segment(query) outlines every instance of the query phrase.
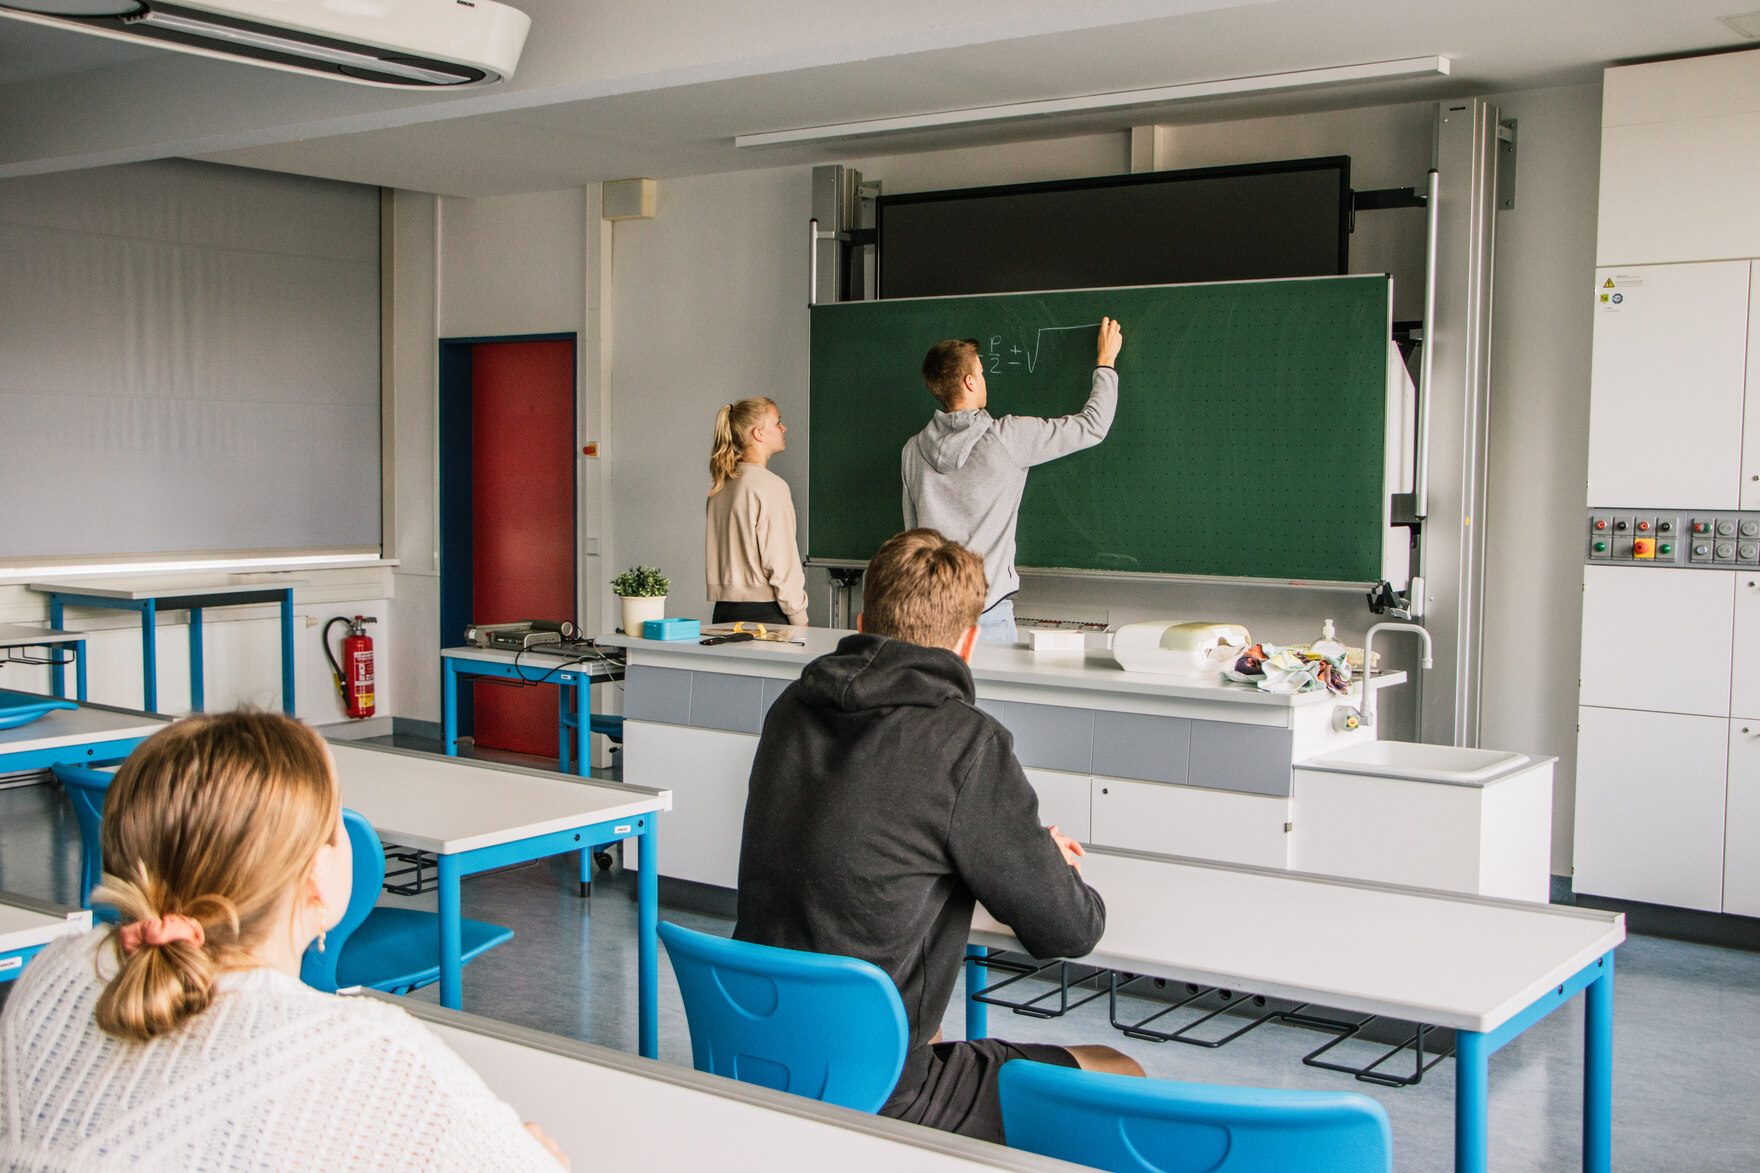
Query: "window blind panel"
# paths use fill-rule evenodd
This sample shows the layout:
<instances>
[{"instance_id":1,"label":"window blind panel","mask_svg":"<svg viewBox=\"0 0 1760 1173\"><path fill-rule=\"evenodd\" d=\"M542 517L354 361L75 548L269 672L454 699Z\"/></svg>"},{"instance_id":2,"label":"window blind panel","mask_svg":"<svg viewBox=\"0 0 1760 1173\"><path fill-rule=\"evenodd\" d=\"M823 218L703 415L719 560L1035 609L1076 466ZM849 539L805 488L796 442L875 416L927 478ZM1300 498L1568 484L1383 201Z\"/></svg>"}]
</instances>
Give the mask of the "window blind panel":
<instances>
[{"instance_id":1,"label":"window blind panel","mask_svg":"<svg viewBox=\"0 0 1760 1173\"><path fill-rule=\"evenodd\" d=\"M375 546L380 538L378 189L179 161L0 182L0 488L9 504L0 514L0 558Z\"/></svg>"}]
</instances>

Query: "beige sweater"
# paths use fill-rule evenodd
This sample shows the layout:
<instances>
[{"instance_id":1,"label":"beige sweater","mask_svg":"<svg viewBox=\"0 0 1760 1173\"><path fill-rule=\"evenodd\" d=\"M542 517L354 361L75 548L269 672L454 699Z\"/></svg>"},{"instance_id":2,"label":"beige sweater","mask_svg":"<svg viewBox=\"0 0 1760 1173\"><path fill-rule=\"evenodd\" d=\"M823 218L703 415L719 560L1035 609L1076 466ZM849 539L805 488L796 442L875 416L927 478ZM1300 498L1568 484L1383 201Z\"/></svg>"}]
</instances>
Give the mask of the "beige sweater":
<instances>
[{"instance_id":1,"label":"beige sweater","mask_svg":"<svg viewBox=\"0 0 1760 1173\"><path fill-rule=\"evenodd\" d=\"M740 463L737 476L728 479L719 492L707 498L706 553L708 599L712 602L777 602L794 626L808 623L804 573L795 540L796 520L788 484L760 464Z\"/></svg>"}]
</instances>

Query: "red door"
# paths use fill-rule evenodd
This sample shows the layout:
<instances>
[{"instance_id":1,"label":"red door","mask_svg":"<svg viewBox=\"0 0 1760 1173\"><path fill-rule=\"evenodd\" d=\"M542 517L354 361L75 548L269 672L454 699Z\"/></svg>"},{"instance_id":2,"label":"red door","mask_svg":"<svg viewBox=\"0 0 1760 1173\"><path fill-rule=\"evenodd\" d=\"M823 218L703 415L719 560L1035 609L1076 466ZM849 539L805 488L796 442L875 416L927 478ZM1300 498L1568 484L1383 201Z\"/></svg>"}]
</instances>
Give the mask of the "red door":
<instances>
[{"instance_id":1,"label":"red door","mask_svg":"<svg viewBox=\"0 0 1760 1173\"><path fill-rule=\"evenodd\" d=\"M472 417L473 620L478 623L574 619L576 598L575 425L575 357L572 339L478 344L472 350ZM515 686L475 681L474 735L477 745L556 758L558 752L558 701L556 685ZM558 663L544 656L527 656L527 675L538 678Z\"/></svg>"}]
</instances>

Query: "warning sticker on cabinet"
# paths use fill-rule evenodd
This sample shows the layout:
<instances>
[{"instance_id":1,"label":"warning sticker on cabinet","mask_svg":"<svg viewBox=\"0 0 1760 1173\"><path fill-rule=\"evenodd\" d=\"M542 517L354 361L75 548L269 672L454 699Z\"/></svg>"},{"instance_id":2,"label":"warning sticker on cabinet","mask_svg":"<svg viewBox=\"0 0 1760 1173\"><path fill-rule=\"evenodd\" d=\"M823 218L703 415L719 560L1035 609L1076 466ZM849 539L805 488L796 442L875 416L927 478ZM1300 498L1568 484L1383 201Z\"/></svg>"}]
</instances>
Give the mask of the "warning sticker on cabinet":
<instances>
[{"instance_id":1,"label":"warning sticker on cabinet","mask_svg":"<svg viewBox=\"0 0 1760 1173\"><path fill-rule=\"evenodd\" d=\"M1599 282L1597 292L1597 309L1603 313L1618 312L1629 304L1635 292L1644 286L1644 279L1641 275L1617 272L1606 276Z\"/></svg>"}]
</instances>

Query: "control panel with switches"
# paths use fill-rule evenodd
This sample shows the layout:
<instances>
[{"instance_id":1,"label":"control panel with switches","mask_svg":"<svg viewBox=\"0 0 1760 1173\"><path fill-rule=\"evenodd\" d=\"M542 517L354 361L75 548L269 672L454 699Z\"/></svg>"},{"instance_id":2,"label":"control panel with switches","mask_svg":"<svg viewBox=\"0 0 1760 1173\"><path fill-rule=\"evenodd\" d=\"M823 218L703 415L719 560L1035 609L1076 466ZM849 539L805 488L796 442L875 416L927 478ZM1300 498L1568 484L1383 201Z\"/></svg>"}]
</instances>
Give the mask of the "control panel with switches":
<instances>
[{"instance_id":1,"label":"control panel with switches","mask_svg":"<svg viewBox=\"0 0 1760 1173\"><path fill-rule=\"evenodd\" d=\"M1588 514L1587 561L1688 568L1725 568L1760 565L1760 512L1724 511L1711 512L1606 510L1592 509Z\"/></svg>"}]
</instances>

